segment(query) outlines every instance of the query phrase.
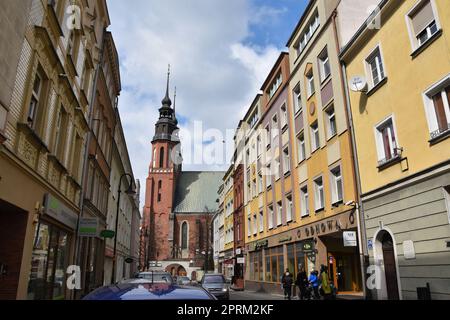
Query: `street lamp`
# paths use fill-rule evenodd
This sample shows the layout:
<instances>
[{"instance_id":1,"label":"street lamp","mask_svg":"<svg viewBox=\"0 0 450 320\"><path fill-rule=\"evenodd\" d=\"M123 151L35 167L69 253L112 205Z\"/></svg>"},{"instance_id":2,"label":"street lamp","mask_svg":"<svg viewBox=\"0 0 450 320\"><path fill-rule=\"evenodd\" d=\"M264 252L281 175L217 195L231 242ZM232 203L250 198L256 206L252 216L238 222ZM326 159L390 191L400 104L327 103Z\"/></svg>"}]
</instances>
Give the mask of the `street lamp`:
<instances>
[{"instance_id":1,"label":"street lamp","mask_svg":"<svg viewBox=\"0 0 450 320\"><path fill-rule=\"evenodd\" d=\"M123 178L129 176L131 181L128 189L124 192L129 195L134 195L137 193L133 190L132 186L133 182L133 178L131 174L125 173L120 177L119 181L118 192L117 209L116 213L115 230L114 242L113 257L112 273L111 278L111 283L112 285L115 281L116 259L117 247L118 225L120 206L121 186Z\"/></svg>"}]
</instances>

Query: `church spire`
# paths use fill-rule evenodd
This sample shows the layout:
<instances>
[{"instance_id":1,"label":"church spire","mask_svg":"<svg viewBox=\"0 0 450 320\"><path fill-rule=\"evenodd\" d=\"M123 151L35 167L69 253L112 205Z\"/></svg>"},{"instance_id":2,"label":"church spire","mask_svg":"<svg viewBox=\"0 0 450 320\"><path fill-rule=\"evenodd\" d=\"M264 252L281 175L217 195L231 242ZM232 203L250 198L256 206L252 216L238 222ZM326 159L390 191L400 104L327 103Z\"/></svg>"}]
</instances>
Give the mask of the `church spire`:
<instances>
[{"instance_id":1,"label":"church spire","mask_svg":"<svg viewBox=\"0 0 450 320\"><path fill-rule=\"evenodd\" d=\"M169 106L169 108L172 104L172 102L169 96L169 92L170 74L170 63L168 66L167 80L166 93L166 94L163 100L162 101L162 105L165 106Z\"/></svg>"}]
</instances>

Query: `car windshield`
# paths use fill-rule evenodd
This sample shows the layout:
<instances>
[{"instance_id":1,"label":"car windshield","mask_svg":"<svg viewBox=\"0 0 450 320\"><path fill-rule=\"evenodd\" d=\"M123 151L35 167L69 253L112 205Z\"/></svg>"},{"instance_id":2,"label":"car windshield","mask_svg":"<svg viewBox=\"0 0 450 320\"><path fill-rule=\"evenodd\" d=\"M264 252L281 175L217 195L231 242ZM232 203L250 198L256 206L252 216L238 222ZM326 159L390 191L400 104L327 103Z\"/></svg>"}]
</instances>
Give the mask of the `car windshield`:
<instances>
[{"instance_id":1,"label":"car windshield","mask_svg":"<svg viewBox=\"0 0 450 320\"><path fill-rule=\"evenodd\" d=\"M138 279L144 279L152 281L154 283L172 283L173 281L172 276L171 278L170 274L160 273L140 273L136 275L137 280Z\"/></svg>"},{"instance_id":2,"label":"car windshield","mask_svg":"<svg viewBox=\"0 0 450 320\"><path fill-rule=\"evenodd\" d=\"M225 283L225 280L223 276L219 275L214 275L216 276L206 276L204 279L203 283L206 284L220 283L221 284Z\"/></svg>"}]
</instances>

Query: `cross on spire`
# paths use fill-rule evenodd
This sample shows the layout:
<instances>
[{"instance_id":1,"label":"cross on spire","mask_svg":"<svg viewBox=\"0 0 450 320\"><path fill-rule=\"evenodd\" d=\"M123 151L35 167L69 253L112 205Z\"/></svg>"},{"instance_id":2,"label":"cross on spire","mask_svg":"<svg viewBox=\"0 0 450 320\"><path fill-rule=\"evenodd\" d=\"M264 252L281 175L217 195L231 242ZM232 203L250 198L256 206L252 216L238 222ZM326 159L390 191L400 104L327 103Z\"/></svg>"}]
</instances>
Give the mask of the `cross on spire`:
<instances>
[{"instance_id":1,"label":"cross on spire","mask_svg":"<svg viewBox=\"0 0 450 320\"><path fill-rule=\"evenodd\" d=\"M170 107L172 103L169 96L169 92L170 74L170 63L168 66L167 80L166 93L166 94L163 100L162 99L162 104Z\"/></svg>"}]
</instances>

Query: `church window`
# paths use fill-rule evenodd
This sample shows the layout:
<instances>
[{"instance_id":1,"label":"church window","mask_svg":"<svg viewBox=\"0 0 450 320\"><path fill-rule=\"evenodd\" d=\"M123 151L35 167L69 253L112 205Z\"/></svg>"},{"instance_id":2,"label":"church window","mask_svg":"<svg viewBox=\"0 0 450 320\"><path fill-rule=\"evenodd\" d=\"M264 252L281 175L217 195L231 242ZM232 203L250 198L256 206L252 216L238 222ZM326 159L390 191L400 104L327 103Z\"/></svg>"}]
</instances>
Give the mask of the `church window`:
<instances>
[{"instance_id":1,"label":"church window","mask_svg":"<svg viewBox=\"0 0 450 320\"><path fill-rule=\"evenodd\" d=\"M181 235L182 235L181 240L181 247L183 250L188 248L187 235L188 237L188 227L187 222L183 222L182 226Z\"/></svg>"},{"instance_id":2,"label":"church window","mask_svg":"<svg viewBox=\"0 0 450 320\"><path fill-rule=\"evenodd\" d=\"M164 147L161 147L160 152L159 163L159 167L162 168L164 167Z\"/></svg>"}]
</instances>

